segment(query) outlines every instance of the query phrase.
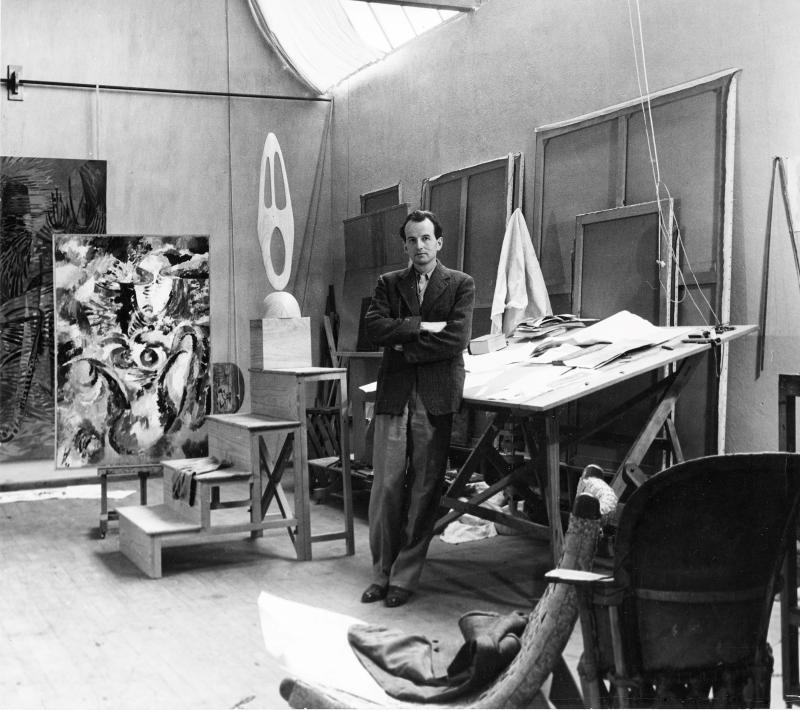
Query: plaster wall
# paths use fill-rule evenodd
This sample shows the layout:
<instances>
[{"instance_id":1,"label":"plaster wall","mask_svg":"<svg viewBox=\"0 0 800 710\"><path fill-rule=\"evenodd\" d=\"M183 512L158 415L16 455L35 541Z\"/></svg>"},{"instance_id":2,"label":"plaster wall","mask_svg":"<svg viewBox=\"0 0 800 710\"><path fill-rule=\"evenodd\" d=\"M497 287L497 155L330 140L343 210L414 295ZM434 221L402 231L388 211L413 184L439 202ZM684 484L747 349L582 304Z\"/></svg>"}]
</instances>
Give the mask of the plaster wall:
<instances>
[{"instance_id":1,"label":"plaster wall","mask_svg":"<svg viewBox=\"0 0 800 710\"><path fill-rule=\"evenodd\" d=\"M314 317L316 338L331 276L327 239L330 179L321 172L321 158L327 158L327 142L323 142L331 102L184 95L26 86L22 102L0 99L0 154L31 157L96 158L107 161L107 232L115 234L205 234L210 235L212 358L215 362L236 361L246 378L249 365L249 319L258 318L263 298L273 289L267 282L257 234L258 198L262 148L269 131L277 135L285 162L294 214L295 236L292 278L287 288L299 300L303 314ZM217 92L252 93L306 98L314 96L290 74L261 37L245 0L82 0L78 2L53 2L49 0L4 0L0 6L0 65L22 65L24 79ZM276 266L281 264L280 250L275 251Z\"/></svg>"},{"instance_id":2,"label":"plaster wall","mask_svg":"<svg viewBox=\"0 0 800 710\"><path fill-rule=\"evenodd\" d=\"M531 227L535 129L639 97L628 7L626 0L487 0L479 10L443 24L342 83L334 91L332 228L341 239L341 220L359 212L359 194L401 181L404 197L417 207L422 179L520 150L526 158L525 213ZM732 323L757 323L765 225L772 156L800 154L800 95L796 78L800 72L800 46L795 39L800 26L800 4L790 0L650 0L640 3L649 90L656 91L733 67L740 69L734 175L732 290ZM776 211L771 264L766 370L755 378L755 335L731 345L727 432L728 451L763 450L777 447L777 373L800 372L800 294L783 217ZM335 274L344 273L342 250L333 251Z\"/></svg>"}]
</instances>

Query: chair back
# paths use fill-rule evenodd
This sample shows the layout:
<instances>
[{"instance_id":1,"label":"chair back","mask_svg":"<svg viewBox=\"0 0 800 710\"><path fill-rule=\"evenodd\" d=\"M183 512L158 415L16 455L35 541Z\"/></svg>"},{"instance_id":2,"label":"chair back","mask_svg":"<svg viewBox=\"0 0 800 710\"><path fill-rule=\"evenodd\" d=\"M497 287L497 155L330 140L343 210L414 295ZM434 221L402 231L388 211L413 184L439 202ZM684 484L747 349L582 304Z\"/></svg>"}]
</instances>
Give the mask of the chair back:
<instances>
[{"instance_id":1,"label":"chair back","mask_svg":"<svg viewBox=\"0 0 800 710\"><path fill-rule=\"evenodd\" d=\"M800 498L800 453L758 453L711 456L680 463L651 477L632 494L620 516L614 551L614 576L624 595L621 624L629 673L637 671L645 675L760 662L766 643L767 630L779 571L794 520Z\"/></svg>"}]
</instances>

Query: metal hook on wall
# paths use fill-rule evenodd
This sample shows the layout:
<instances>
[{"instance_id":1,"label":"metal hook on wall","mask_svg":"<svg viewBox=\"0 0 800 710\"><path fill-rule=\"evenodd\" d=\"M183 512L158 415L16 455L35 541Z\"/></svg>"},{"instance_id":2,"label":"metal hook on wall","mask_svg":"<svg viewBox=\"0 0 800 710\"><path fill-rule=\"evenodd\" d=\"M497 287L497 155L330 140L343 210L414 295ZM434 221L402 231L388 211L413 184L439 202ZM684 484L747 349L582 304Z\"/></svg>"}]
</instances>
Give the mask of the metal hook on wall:
<instances>
[{"instance_id":1,"label":"metal hook on wall","mask_svg":"<svg viewBox=\"0 0 800 710\"><path fill-rule=\"evenodd\" d=\"M7 65L6 85L7 89L7 96L8 100L22 101L23 99L21 86L22 80L22 65Z\"/></svg>"}]
</instances>

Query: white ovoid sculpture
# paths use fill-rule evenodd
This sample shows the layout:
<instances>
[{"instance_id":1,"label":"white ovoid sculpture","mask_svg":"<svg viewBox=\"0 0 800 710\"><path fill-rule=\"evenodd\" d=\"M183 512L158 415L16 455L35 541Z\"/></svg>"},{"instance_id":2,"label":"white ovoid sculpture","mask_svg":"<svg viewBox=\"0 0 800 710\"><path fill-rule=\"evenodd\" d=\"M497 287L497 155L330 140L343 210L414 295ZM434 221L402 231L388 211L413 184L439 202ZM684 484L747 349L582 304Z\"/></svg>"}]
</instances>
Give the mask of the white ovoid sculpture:
<instances>
[{"instance_id":1,"label":"white ovoid sculpture","mask_svg":"<svg viewBox=\"0 0 800 710\"><path fill-rule=\"evenodd\" d=\"M276 290L264 299L261 317L300 317L299 306L292 295L283 291L289 282L293 255L294 239L294 222L290 192L284 159L276 135L270 132L267 136L262 153L259 189L258 237L268 282ZM272 239L281 239L283 246L284 258L280 273L276 270L272 256ZM279 313L267 313L268 309L276 309Z\"/></svg>"}]
</instances>

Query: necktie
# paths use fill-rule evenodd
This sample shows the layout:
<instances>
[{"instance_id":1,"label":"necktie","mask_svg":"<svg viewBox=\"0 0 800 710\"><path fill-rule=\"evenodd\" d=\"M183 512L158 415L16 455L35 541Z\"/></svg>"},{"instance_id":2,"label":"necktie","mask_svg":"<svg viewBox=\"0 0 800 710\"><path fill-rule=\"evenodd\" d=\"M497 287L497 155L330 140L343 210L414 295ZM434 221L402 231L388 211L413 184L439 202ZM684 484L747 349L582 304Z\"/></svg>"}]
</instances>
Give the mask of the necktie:
<instances>
[{"instance_id":1,"label":"necktie","mask_svg":"<svg viewBox=\"0 0 800 710\"><path fill-rule=\"evenodd\" d=\"M420 305L422 304L424 295L429 279L430 274L423 274L417 273L417 292Z\"/></svg>"}]
</instances>

